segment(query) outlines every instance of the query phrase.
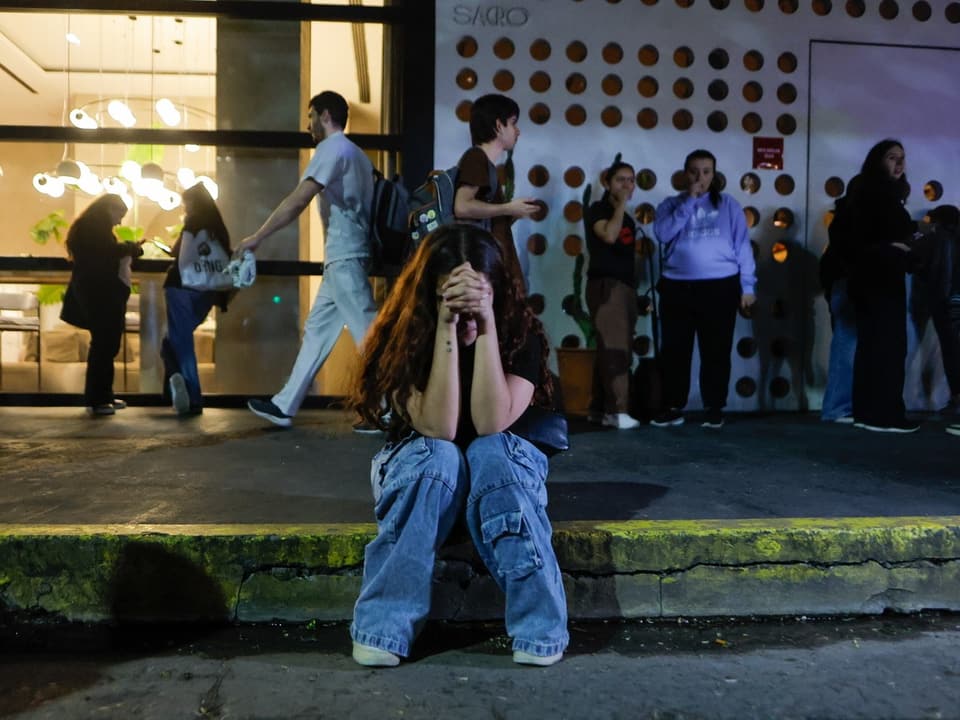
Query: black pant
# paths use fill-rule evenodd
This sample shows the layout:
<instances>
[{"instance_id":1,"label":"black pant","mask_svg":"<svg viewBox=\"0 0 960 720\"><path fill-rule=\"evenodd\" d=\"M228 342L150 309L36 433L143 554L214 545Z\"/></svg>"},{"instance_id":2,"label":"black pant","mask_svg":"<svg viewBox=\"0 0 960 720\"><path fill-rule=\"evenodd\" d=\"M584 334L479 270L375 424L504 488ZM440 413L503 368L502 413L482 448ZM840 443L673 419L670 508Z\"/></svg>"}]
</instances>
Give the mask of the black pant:
<instances>
[{"instance_id":1,"label":"black pant","mask_svg":"<svg viewBox=\"0 0 960 720\"><path fill-rule=\"evenodd\" d=\"M853 410L856 421L883 427L893 426L905 421L905 407L903 399L906 350L906 293L890 293L889 295L867 294L855 296L857 343L854 362L853 397Z\"/></svg>"},{"instance_id":2,"label":"black pant","mask_svg":"<svg viewBox=\"0 0 960 720\"><path fill-rule=\"evenodd\" d=\"M951 319L949 301L940 300L931 303L930 314L939 342L944 370L952 396L960 395L960 328L955 327Z\"/></svg>"},{"instance_id":3,"label":"black pant","mask_svg":"<svg viewBox=\"0 0 960 720\"><path fill-rule=\"evenodd\" d=\"M738 274L726 278L706 280L685 281L662 278L659 282L662 344L661 355L663 378L663 398L665 408L682 408L686 405L689 393L693 343L696 335L700 356L699 384L704 407L719 409L726 405L731 371L731 354L736 318L741 296L741 289Z\"/></svg>"},{"instance_id":4,"label":"black pant","mask_svg":"<svg viewBox=\"0 0 960 720\"><path fill-rule=\"evenodd\" d=\"M125 320L126 303L131 290L117 278L116 285L100 289L93 295L83 300L90 325L91 339L87 362L85 389L85 401L88 406L107 404L113 401L114 359L120 348Z\"/></svg>"}]
</instances>

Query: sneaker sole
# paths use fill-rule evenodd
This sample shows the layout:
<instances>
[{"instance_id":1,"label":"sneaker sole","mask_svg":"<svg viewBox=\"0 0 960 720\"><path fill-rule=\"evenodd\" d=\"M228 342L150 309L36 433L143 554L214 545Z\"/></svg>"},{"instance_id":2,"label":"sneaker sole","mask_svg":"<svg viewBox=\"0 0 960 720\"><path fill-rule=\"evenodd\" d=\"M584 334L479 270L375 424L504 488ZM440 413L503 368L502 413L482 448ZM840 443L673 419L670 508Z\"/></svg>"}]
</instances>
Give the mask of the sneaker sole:
<instances>
[{"instance_id":1,"label":"sneaker sole","mask_svg":"<svg viewBox=\"0 0 960 720\"><path fill-rule=\"evenodd\" d=\"M724 426L724 422L718 422L720 423L703 422L701 425L702 428L716 429L720 429Z\"/></svg>"},{"instance_id":2,"label":"sneaker sole","mask_svg":"<svg viewBox=\"0 0 960 720\"><path fill-rule=\"evenodd\" d=\"M684 425L685 421L682 417L679 419L674 421L664 422L659 422L651 420L650 425L657 427L663 428L670 427L676 427Z\"/></svg>"},{"instance_id":3,"label":"sneaker sole","mask_svg":"<svg viewBox=\"0 0 960 720\"><path fill-rule=\"evenodd\" d=\"M179 414L184 414L188 412L190 407L189 395L182 375L176 373L170 377L169 384L171 395L173 409Z\"/></svg>"},{"instance_id":4,"label":"sneaker sole","mask_svg":"<svg viewBox=\"0 0 960 720\"><path fill-rule=\"evenodd\" d=\"M960 426L950 426L945 429L946 433L955 436L960 436Z\"/></svg>"},{"instance_id":5,"label":"sneaker sole","mask_svg":"<svg viewBox=\"0 0 960 720\"><path fill-rule=\"evenodd\" d=\"M919 430L919 426L916 426L908 428L892 427L878 426L874 426L867 424L860 424L859 427L866 430L873 432L901 434L907 434L915 432Z\"/></svg>"},{"instance_id":6,"label":"sneaker sole","mask_svg":"<svg viewBox=\"0 0 960 720\"><path fill-rule=\"evenodd\" d=\"M292 418L281 418L265 412L256 409L248 403L247 407L254 414L280 427L292 427Z\"/></svg>"},{"instance_id":7,"label":"sneaker sole","mask_svg":"<svg viewBox=\"0 0 960 720\"><path fill-rule=\"evenodd\" d=\"M546 656L539 656L521 651L513 651L513 662L517 664L540 667L548 667L553 665L560 661L563 657L563 653L558 653L554 655Z\"/></svg>"},{"instance_id":8,"label":"sneaker sole","mask_svg":"<svg viewBox=\"0 0 960 720\"><path fill-rule=\"evenodd\" d=\"M352 431L357 434L368 435L374 435L381 434L384 432L378 428L361 428L353 427Z\"/></svg>"}]
</instances>

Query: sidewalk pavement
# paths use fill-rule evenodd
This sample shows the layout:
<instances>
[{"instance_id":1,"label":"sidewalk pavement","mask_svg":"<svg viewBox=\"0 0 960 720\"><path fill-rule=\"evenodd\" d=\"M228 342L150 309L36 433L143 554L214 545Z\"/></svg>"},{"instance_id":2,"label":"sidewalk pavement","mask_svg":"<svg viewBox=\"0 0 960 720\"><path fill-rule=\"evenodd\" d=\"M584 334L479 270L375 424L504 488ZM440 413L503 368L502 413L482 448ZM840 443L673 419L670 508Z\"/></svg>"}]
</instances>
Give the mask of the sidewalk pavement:
<instances>
[{"instance_id":1,"label":"sidewalk pavement","mask_svg":"<svg viewBox=\"0 0 960 720\"><path fill-rule=\"evenodd\" d=\"M943 432L946 422L932 416L915 435L875 434L797 414L731 416L722 430L707 430L692 421L680 428L615 431L572 421L571 450L551 460L549 511L573 617L849 613L960 607L960 440ZM363 547L374 533L367 464L383 438L351 433L349 416L334 410L302 411L291 430L275 429L245 410L210 408L202 416L180 420L164 408L129 408L110 418L89 419L80 408L0 408L0 608L16 614L49 613L64 619L126 619L337 620L349 617L359 582ZM503 603L462 531L442 551L437 580L436 616L463 619L497 618Z\"/></svg>"}]
</instances>

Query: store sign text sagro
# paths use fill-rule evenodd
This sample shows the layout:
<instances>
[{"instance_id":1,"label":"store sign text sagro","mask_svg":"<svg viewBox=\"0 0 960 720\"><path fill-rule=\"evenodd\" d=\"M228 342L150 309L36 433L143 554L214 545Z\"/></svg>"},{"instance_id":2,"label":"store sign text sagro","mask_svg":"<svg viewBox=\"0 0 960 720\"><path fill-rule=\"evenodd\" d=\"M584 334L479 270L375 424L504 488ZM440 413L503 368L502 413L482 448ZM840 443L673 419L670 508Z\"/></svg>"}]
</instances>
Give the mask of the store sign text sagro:
<instances>
[{"instance_id":1,"label":"store sign text sagro","mask_svg":"<svg viewBox=\"0 0 960 720\"><path fill-rule=\"evenodd\" d=\"M521 27L527 24L530 18L530 13L525 7L517 6L471 4L459 4L453 7L453 16L454 22L460 25L509 27Z\"/></svg>"}]
</instances>

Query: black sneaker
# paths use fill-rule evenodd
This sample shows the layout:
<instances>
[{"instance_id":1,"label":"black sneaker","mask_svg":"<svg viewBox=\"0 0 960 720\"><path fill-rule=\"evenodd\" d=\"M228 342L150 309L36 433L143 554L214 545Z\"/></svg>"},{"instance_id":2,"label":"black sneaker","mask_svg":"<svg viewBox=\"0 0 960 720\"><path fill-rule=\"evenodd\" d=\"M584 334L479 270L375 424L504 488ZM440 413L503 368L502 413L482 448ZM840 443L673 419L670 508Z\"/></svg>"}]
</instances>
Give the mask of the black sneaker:
<instances>
[{"instance_id":1,"label":"black sneaker","mask_svg":"<svg viewBox=\"0 0 960 720\"><path fill-rule=\"evenodd\" d=\"M124 400L117 398L113 398L112 404L115 410L121 410L127 408L127 404Z\"/></svg>"},{"instance_id":2,"label":"black sneaker","mask_svg":"<svg viewBox=\"0 0 960 720\"><path fill-rule=\"evenodd\" d=\"M895 423L887 425L881 425L866 423L867 422L856 424L856 426L872 432L895 433L901 434L912 433L918 430L920 426L918 423L904 419Z\"/></svg>"},{"instance_id":3,"label":"black sneaker","mask_svg":"<svg viewBox=\"0 0 960 720\"><path fill-rule=\"evenodd\" d=\"M105 403L87 407L87 413L92 416L109 416L115 414L115 409L113 403Z\"/></svg>"},{"instance_id":4,"label":"black sneaker","mask_svg":"<svg viewBox=\"0 0 960 720\"><path fill-rule=\"evenodd\" d=\"M683 425L685 421L681 410L676 408L672 408L660 413L651 420L650 424L656 427L670 427Z\"/></svg>"},{"instance_id":5,"label":"black sneaker","mask_svg":"<svg viewBox=\"0 0 960 720\"><path fill-rule=\"evenodd\" d=\"M270 400L252 399L247 402L248 408L256 415L269 421L272 423L281 427L288 427L292 426L292 417L285 414Z\"/></svg>"},{"instance_id":6,"label":"black sneaker","mask_svg":"<svg viewBox=\"0 0 960 720\"><path fill-rule=\"evenodd\" d=\"M723 427L724 421L721 409L717 408L707 408L705 418L701 425L704 428L718 429Z\"/></svg>"}]
</instances>

